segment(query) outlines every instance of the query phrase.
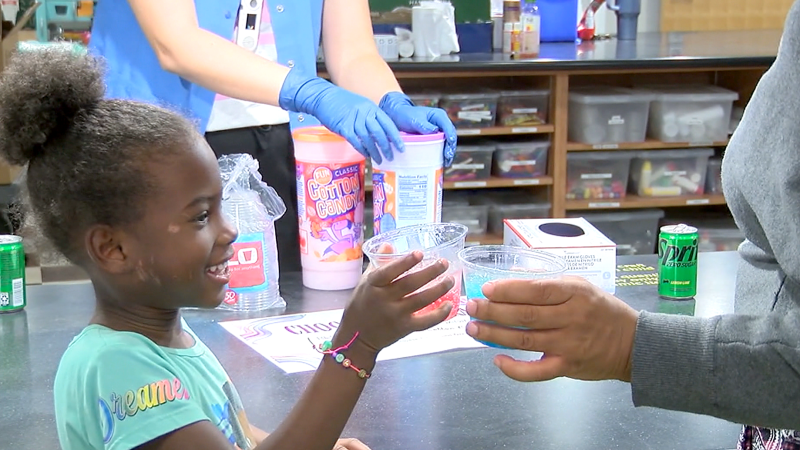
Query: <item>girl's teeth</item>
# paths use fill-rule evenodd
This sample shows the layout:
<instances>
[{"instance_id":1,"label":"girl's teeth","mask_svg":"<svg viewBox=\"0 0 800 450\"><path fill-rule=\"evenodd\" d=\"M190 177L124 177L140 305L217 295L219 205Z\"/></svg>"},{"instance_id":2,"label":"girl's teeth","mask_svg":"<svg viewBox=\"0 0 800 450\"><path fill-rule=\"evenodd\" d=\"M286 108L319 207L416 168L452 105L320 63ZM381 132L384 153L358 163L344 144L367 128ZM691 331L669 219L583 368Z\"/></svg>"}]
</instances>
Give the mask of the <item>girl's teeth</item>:
<instances>
[{"instance_id":1,"label":"girl's teeth","mask_svg":"<svg viewBox=\"0 0 800 450\"><path fill-rule=\"evenodd\" d=\"M214 266L210 267L208 270L210 273L215 274L222 272L226 270L228 266L227 262Z\"/></svg>"}]
</instances>

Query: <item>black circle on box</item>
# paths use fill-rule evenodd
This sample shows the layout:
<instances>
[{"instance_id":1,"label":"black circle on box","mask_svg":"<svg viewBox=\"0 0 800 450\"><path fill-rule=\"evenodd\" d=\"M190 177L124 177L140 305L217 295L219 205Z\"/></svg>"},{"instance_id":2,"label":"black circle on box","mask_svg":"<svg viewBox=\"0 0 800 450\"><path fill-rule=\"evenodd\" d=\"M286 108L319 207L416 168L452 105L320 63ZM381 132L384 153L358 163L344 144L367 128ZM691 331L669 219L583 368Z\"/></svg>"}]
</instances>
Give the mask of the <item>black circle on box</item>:
<instances>
[{"instance_id":1,"label":"black circle on box","mask_svg":"<svg viewBox=\"0 0 800 450\"><path fill-rule=\"evenodd\" d=\"M547 223L539 225L539 229L546 234L562 237L578 237L585 234L584 230L580 227L572 224L552 222L554 223Z\"/></svg>"}]
</instances>

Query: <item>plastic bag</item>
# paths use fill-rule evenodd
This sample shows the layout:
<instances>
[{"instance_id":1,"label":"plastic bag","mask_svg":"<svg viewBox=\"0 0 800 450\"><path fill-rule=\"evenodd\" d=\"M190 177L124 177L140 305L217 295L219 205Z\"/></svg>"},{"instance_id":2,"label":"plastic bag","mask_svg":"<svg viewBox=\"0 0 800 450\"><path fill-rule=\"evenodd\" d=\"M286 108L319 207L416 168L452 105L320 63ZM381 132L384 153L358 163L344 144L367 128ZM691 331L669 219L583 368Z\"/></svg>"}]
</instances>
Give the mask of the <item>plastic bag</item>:
<instances>
[{"instance_id":1,"label":"plastic bag","mask_svg":"<svg viewBox=\"0 0 800 450\"><path fill-rule=\"evenodd\" d=\"M233 245L235 256L229 261L230 279L225 299L219 308L240 311L259 311L275 308L284 308L286 304L279 291L279 269L274 222L286 213L286 205L273 188L264 183L258 170L258 162L245 153L221 156L218 160L223 184L222 201L223 211L235 225L239 234Z\"/></svg>"}]
</instances>

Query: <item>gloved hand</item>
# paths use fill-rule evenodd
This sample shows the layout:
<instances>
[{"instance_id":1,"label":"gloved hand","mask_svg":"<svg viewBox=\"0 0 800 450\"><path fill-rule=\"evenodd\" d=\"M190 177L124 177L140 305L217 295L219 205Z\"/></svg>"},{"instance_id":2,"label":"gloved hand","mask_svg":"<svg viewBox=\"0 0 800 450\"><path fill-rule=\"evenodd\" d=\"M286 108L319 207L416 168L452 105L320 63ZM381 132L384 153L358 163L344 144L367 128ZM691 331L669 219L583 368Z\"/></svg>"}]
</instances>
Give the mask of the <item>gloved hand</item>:
<instances>
[{"instance_id":1,"label":"gloved hand","mask_svg":"<svg viewBox=\"0 0 800 450\"><path fill-rule=\"evenodd\" d=\"M456 128L444 110L437 108L415 106L408 96L399 92L389 92L383 96L379 104L380 109L390 117L401 131L420 134L430 134L440 130L445 133L444 160L444 166L449 167L454 159L457 143Z\"/></svg>"},{"instance_id":2,"label":"gloved hand","mask_svg":"<svg viewBox=\"0 0 800 450\"><path fill-rule=\"evenodd\" d=\"M346 139L358 152L380 164L384 157L389 161L393 160L393 153L390 141L400 153L405 149L397 127L387 115L371 100L341 88L319 77L308 77L295 70L291 70L285 80L279 95L279 105L284 109L313 115L330 130Z\"/></svg>"}]
</instances>

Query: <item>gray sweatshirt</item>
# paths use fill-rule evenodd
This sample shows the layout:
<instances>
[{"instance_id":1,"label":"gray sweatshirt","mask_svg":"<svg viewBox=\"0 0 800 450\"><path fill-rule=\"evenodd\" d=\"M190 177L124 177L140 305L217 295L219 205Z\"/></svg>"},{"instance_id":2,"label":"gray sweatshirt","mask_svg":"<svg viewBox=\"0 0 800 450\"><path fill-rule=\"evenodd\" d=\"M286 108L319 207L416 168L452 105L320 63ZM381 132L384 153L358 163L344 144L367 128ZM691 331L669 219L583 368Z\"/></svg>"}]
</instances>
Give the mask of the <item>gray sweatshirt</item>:
<instances>
[{"instance_id":1,"label":"gray sweatshirt","mask_svg":"<svg viewBox=\"0 0 800 450\"><path fill-rule=\"evenodd\" d=\"M735 301L736 313L708 319L641 312L633 351L632 394L634 404L711 415L734 422L766 427L800 430L800 2L796 1L789 12L776 62L760 81L728 148L723 163L723 188L731 212L747 240L738 248L742 259L738 269Z\"/></svg>"}]
</instances>

